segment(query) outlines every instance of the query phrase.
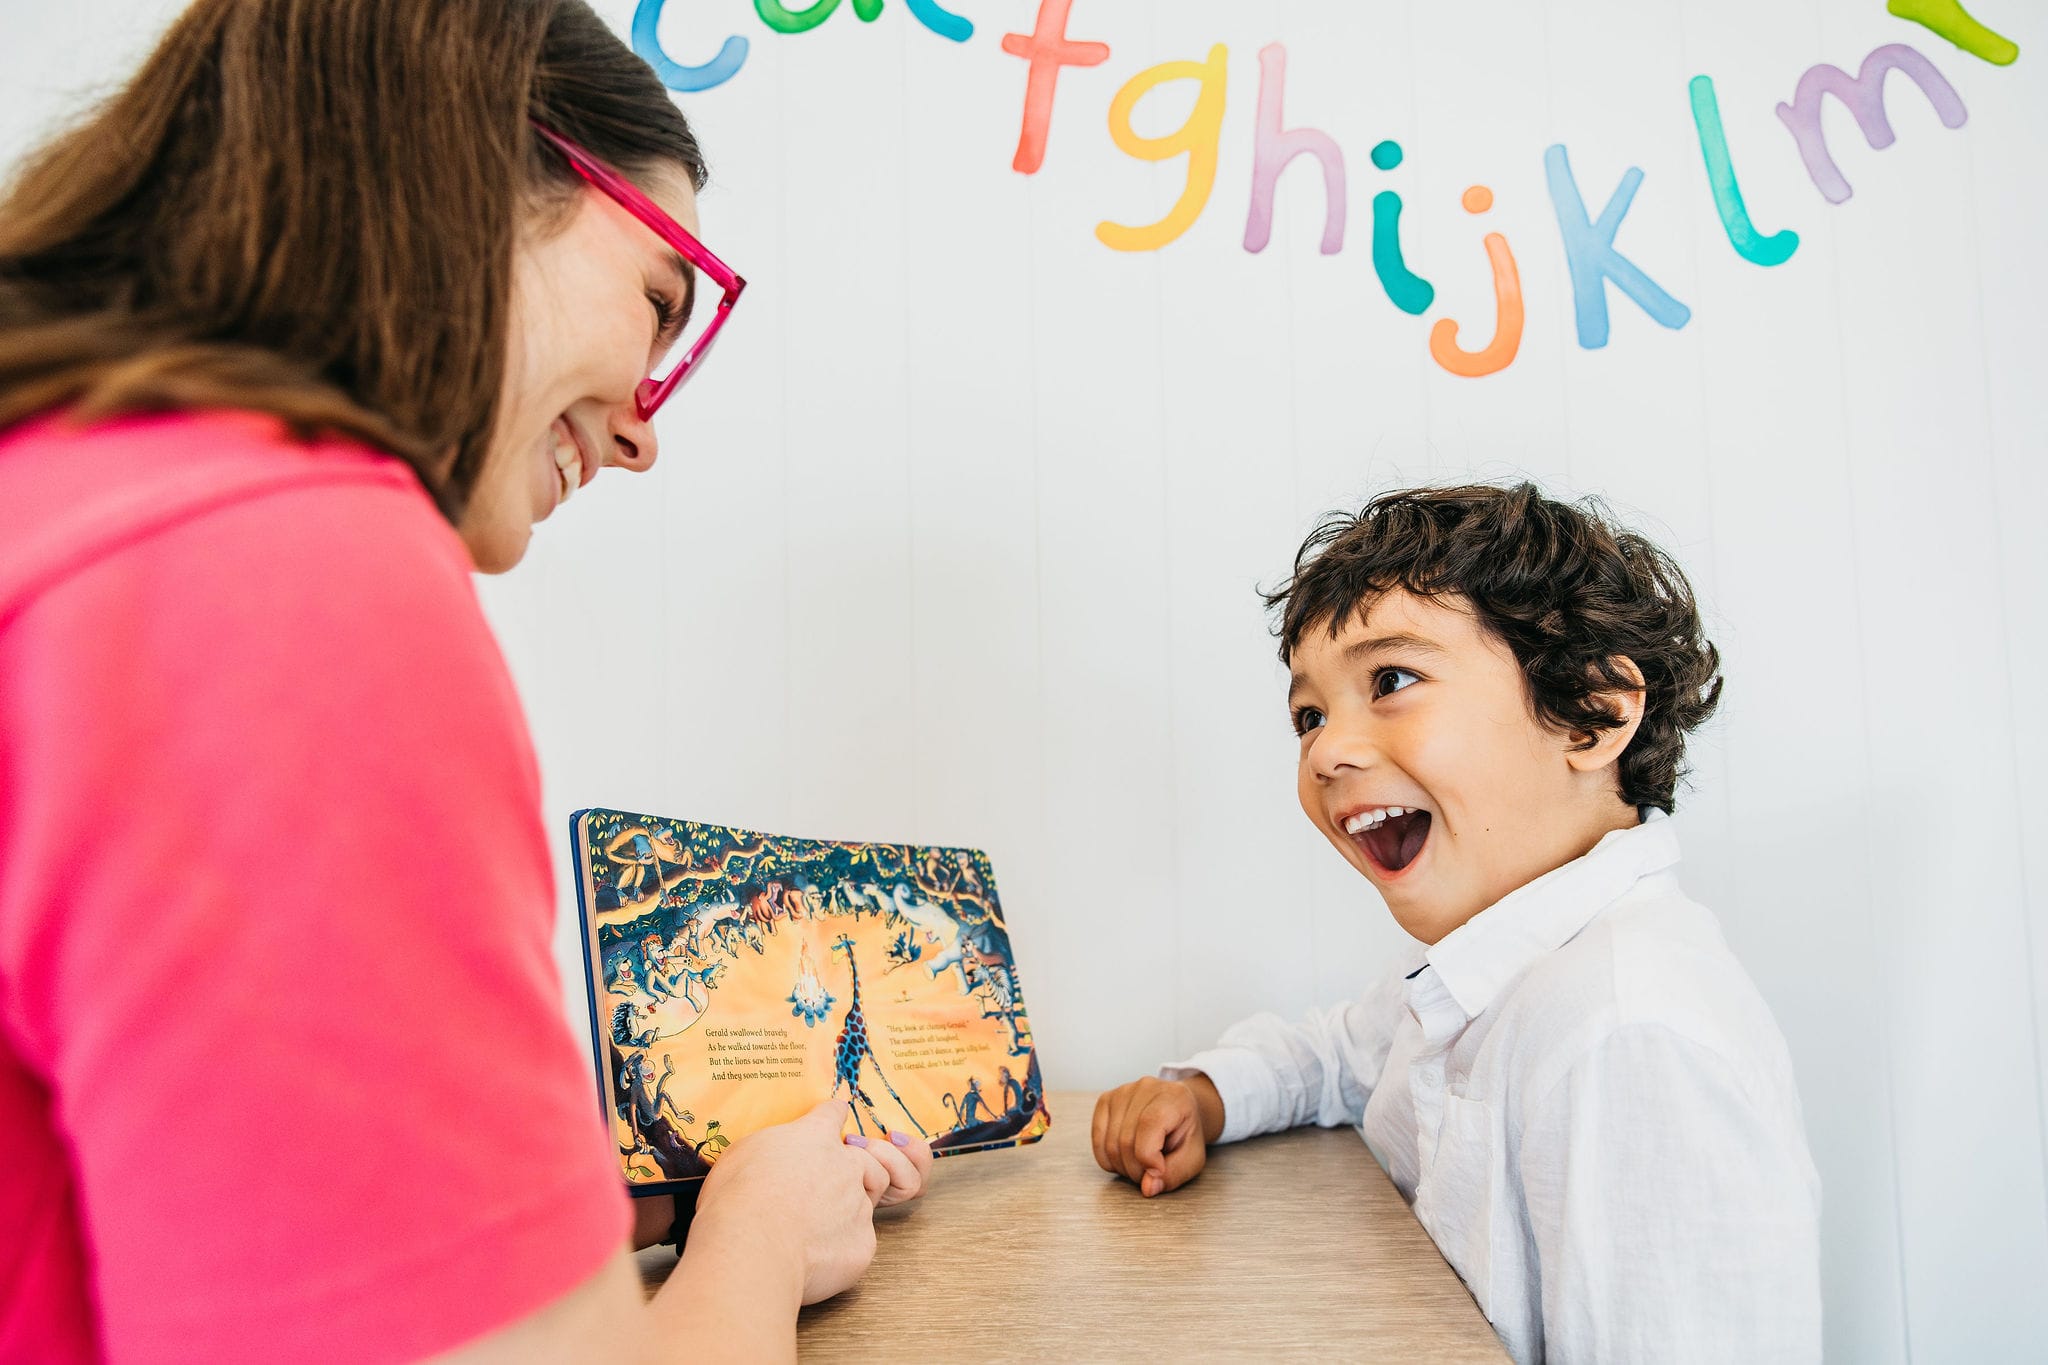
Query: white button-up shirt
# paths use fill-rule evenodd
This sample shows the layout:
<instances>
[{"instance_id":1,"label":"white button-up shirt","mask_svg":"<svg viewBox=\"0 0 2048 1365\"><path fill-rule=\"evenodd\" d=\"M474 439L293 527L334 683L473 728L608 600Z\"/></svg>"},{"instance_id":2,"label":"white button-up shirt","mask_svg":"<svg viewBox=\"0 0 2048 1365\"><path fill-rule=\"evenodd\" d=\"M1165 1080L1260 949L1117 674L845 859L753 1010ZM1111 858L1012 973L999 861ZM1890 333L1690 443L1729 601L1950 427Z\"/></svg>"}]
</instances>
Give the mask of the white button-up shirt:
<instances>
[{"instance_id":1,"label":"white button-up shirt","mask_svg":"<svg viewBox=\"0 0 2048 1365\"><path fill-rule=\"evenodd\" d=\"M1215 1048L1161 1071L1168 1079L1207 1073L1225 1102L1225 1142L1308 1123L1356 1126L1517 1361L1808 1361L1820 1358L1818 1192L1787 1049L1766 1004L1723 940L1713 915L1684 896L1673 869L1681 857L1672 825L1656 811L1640 826L1608 834L1590 853L1512 892L1355 1001L1290 1023L1267 1013L1233 1026Z\"/></svg>"}]
</instances>

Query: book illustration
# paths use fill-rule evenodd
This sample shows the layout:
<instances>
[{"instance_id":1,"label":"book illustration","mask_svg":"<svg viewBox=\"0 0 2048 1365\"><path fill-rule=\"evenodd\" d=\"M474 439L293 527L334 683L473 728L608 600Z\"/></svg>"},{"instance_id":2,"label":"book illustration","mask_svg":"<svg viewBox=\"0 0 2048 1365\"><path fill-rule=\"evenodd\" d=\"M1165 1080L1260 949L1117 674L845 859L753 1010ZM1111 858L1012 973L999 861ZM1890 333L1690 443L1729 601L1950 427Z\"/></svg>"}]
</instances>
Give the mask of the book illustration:
<instances>
[{"instance_id":1,"label":"book illustration","mask_svg":"<svg viewBox=\"0 0 2048 1365\"><path fill-rule=\"evenodd\" d=\"M979 1110L985 1103L981 1095L978 1078L970 1078L965 1093L959 1102L949 1091L941 1099L953 1112L957 1126L970 1125L979 1121Z\"/></svg>"},{"instance_id":2,"label":"book illustration","mask_svg":"<svg viewBox=\"0 0 2048 1365\"><path fill-rule=\"evenodd\" d=\"M674 1161L673 1151L665 1160L663 1151L654 1144L657 1133L670 1148L678 1145L708 1170L707 1148L713 1159L731 1140L718 1132L718 1121L707 1123L705 1139L692 1142L687 1135L688 1126L695 1123L695 1115L676 1109L666 1090L674 1074L673 1059L666 1059L658 1079L646 1052L629 1055L618 1078L623 1097L618 1116L630 1131L631 1141L620 1146L628 1178L654 1179ZM681 1126L670 1126L668 1118L671 1113ZM641 1161L643 1157L652 1163L652 1169Z\"/></svg>"},{"instance_id":3,"label":"book illustration","mask_svg":"<svg viewBox=\"0 0 2048 1365\"><path fill-rule=\"evenodd\" d=\"M854 941L843 934L834 945L834 950L845 955L851 977L851 1001L835 1047L835 1076L832 1094L837 1095L841 1084L847 1088L854 1121L864 1135L866 1130L854 1101L866 1107L882 1135L888 1135L888 1127L874 1112L873 1101L859 1085L863 1061L871 1066L881 1083L923 1137L930 1137L890 1084L869 1047L865 1018L861 1003L857 965L854 958Z\"/></svg>"},{"instance_id":4,"label":"book illustration","mask_svg":"<svg viewBox=\"0 0 2048 1365\"><path fill-rule=\"evenodd\" d=\"M941 1154L1037 1140L1050 1121L1005 921L986 856L975 850L795 839L617 811L590 809L572 817L594 1034L623 1174L639 1193L705 1176L723 1150L744 1134L797 1116L829 1095L847 1100L849 1133L885 1134L902 1127L926 1136Z\"/></svg>"},{"instance_id":5,"label":"book illustration","mask_svg":"<svg viewBox=\"0 0 2048 1365\"><path fill-rule=\"evenodd\" d=\"M807 1027L813 1027L826 1016L835 999L824 987L816 972L807 942L800 955L799 975L788 999L792 1007L792 1014L803 1019Z\"/></svg>"}]
</instances>

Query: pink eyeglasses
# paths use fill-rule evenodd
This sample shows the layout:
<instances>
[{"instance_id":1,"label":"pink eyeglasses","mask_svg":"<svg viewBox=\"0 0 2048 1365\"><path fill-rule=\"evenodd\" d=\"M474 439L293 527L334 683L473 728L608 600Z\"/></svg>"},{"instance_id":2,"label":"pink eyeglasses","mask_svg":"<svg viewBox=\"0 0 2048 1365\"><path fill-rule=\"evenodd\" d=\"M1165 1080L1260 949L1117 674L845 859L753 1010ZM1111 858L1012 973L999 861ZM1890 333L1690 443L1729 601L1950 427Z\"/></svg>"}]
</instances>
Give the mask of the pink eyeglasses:
<instances>
[{"instance_id":1,"label":"pink eyeglasses","mask_svg":"<svg viewBox=\"0 0 2048 1365\"><path fill-rule=\"evenodd\" d=\"M572 166L585 180L645 224L698 271L724 291L714 315L666 376L649 376L636 390L636 406L641 420L649 420L704 356L745 288L745 282L632 183L574 143L535 120L530 120L537 133L566 157Z\"/></svg>"}]
</instances>

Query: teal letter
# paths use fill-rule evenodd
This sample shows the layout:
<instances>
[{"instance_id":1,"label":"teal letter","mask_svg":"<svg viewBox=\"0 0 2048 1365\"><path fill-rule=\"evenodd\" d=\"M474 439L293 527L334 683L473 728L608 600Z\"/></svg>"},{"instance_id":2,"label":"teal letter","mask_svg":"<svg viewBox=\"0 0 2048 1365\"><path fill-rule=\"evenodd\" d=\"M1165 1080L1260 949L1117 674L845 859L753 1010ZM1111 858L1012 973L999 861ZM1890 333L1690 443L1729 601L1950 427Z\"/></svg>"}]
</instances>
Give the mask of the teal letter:
<instances>
[{"instance_id":1,"label":"teal letter","mask_svg":"<svg viewBox=\"0 0 2048 1365\"><path fill-rule=\"evenodd\" d=\"M1373 223L1372 256L1376 274L1389 298L1399 308L1412 315L1420 315L1430 307L1434 297L1433 285L1406 269L1399 234L1399 221L1402 205L1399 195L1391 191L1381 191L1372 199ZM1398 143L1388 140L1375 145L1370 154L1373 164L1382 171L1391 171L1400 165L1404 154Z\"/></svg>"},{"instance_id":2,"label":"teal letter","mask_svg":"<svg viewBox=\"0 0 2048 1365\"><path fill-rule=\"evenodd\" d=\"M1589 222L1563 146L1557 143L1545 151L1546 176L1562 238L1573 287L1578 340L1583 349L1603 348L1610 337L1605 285L1609 279L1659 324L1675 330L1689 322L1690 310L1661 289L1642 270L1614 249L1613 240L1644 175L1638 168L1630 167L1597 222Z\"/></svg>"},{"instance_id":3,"label":"teal letter","mask_svg":"<svg viewBox=\"0 0 2048 1365\"><path fill-rule=\"evenodd\" d=\"M934 33L956 42L965 42L974 32L973 23L962 16L943 9L933 0L906 0L913 16Z\"/></svg>"},{"instance_id":4,"label":"teal letter","mask_svg":"<svg viewBox=\"0 0 2048 1365\"><path fill-rule=\"evenodd\" d=\"M1800 238L1789 229L1767 236L1759 233L1749 217L1732 163L1711 78L1702 74L1692 79L1689 86L1692 112L1715 205L1728 239L1742 259L1769 268L1783 263L1795 253Z\"/></svg>"}]
</instances>

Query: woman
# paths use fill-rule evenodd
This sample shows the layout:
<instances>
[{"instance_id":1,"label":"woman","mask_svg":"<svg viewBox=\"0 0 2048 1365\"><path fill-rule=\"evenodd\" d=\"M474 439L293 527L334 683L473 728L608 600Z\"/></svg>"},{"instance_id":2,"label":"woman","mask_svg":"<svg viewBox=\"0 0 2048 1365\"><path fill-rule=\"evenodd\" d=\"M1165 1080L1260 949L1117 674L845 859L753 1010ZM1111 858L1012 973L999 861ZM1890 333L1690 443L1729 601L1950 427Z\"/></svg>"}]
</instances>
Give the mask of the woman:
<instances>
[{"instance_id":1,"label":"woman","mask_svg":"<svg viewBox=\"0 0 2048 1365\"><path fill-rule=\"evenodd\" d=\"M630 1214L548 953L553 899L535 764L514 693L468 578L517 563L536 523L602 468L648 469L657 453L649 416L671 386L646 384L691 300L701 154L663 88L579 0L198 0L120 95L32 158L0 208L0 1220L0 1359L683 1358L792 1356L796 1308L850 1285L873 1253L872 1207L916 1195L930 1166L927 1148L843 1146L836 1105L734 1145L706 1184L679 1269L646 1304L628 1252ZM665 1201L641 1201L637 1243L657 1241L674 1218Z\"/></svg>"}]
</instances>

